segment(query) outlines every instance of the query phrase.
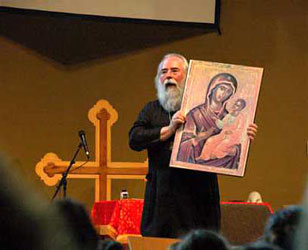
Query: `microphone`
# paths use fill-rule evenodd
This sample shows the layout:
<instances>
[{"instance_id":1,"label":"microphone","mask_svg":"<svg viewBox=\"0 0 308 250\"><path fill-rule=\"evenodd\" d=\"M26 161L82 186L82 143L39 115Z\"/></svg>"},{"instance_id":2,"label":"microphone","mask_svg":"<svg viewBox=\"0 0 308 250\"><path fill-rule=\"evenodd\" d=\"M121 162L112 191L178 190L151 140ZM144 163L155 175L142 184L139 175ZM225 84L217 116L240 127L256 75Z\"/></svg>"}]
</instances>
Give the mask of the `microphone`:
<instances>
[{"instance_id":1,"label":"microphone","mask_svg":"<svg viewBox=\"0 0 308 250\"><path fill-rule=\"evenodd\" d=\"M86 133L82 130L79 131L79 136L81 140L85 153L88 159L89 159L90 155L87 144L85 134Z\"/></svg>"}]
</instances>

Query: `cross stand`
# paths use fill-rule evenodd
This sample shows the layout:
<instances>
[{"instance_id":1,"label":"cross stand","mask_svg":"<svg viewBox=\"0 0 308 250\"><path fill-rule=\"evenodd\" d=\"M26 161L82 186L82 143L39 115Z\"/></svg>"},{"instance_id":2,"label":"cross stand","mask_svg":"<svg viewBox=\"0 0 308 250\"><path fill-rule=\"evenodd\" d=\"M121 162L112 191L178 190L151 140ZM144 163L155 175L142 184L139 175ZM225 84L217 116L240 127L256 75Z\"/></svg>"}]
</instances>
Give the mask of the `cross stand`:
<instances>
[{"instance_id":1,"label":"cross stand","mask_svg":"<svg viewBox=\"0 0 308 250\"><path fill-rule=\"evenodd\" d=\"M56 190L51 200L52 201L53 201L59 192L62 186L63 186L63 197L66 198L67 180L67 176L71 168L75 163L75 160L80 150L83 145L82 141L78 146L76 151L68 167L65 172L62 173L62 177L58 185L57 186Z\"/></svg>"},{"instance_id":2,"label":"cross stand","mask_svg":"<svg viewBox=\"0 0 308 250\"><path fill-rule=\"evenodd\" d=\"M85 167L85 162L76 161L73 168L68 175L67 178L78 178L94 180L95 188L94 187L95 197L95 201L110 200L111 198L112 185L111 184L113 179L139 179L143 180L148 171L148 162L115 162L111 160L111 129L117 120L118 118L118 113L107 100L100 100L88 111L88 117L95 127L95 157L94 161L89 161ZM51 152L44 155L40 162L37 163L35 170L39 177L49 186L58 185L63 173L66 171L69 161L65 161L61 159L54 153ZM75 167L76 164L80 167Z\"/></svg>"}]
</instances>

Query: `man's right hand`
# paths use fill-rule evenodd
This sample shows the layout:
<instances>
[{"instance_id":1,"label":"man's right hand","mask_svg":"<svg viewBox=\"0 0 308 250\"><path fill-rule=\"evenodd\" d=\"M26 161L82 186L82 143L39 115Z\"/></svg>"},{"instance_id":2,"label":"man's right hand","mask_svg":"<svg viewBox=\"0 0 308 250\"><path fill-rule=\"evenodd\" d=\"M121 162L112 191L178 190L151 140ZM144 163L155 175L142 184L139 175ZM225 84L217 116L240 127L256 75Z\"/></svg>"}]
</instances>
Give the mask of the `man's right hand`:
<instances>
[{"instance_id":1,"label":"man's right hand","mask_svg":"<svg viewBox=\"0 0 308 250\"><path fill-rule=\"evenodd\" d=\"M180 110L178 111L173 115L171 120L169 126L173 133L175 133L175 132L181 125L185 123L185 117L184 113Z\"/></svg>"},{"instance_id":2,"label":"man's right hand","mask_svg":"<svg viewBox=\"0 0 308 250\"><path fill-rule=\"evenodd\" d=\"M170 121L170 123L169 125L162 128L160 132L160 140L163 141L164 141L171 137L181 125L185 123L185 118L184 114L180 111L177 111L173 116Z\"/></svg>"}]
</instances>

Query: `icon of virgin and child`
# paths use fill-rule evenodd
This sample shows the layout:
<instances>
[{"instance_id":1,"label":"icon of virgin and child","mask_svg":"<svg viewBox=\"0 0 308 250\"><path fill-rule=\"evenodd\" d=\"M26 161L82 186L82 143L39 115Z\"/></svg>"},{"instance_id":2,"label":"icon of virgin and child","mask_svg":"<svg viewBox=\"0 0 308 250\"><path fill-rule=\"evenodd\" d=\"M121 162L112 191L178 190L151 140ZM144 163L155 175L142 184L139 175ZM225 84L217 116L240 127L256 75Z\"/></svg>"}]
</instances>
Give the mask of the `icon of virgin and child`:
<instances>
[{"instance_id":1,"label":"icon of virgin and child","mask_svg":"<svg viewBox=\"0 0 308 250\"><path fill-rule=\"evenodd\" d=\"M242 98L232 98L235 94L238 87L238 83L235 77L228 73L221 73L214 76L209 83L206 91L205 102L195 107L188 112L186 116L186 120L180 141L179 148L177 155L177 161L203 165L233 169L237 170L241 152L241 136L245 128L245 118L241 112L246 106L246 101Z\"/></svg>"}]
</instances>

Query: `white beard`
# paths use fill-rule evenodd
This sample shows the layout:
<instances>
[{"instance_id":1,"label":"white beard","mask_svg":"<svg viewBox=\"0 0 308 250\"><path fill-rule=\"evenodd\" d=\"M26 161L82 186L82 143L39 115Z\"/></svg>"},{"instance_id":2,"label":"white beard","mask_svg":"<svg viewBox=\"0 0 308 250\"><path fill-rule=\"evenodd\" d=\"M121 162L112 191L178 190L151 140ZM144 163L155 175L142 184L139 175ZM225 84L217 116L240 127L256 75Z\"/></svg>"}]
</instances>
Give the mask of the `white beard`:
<instances>
[{"instance_id":1,"label":"white beard","mask_svg":"<svg viewBox=\"0 0 308 250\"><path fill-rule=\"evenodd\" d=\"M180 86L184 84L180 83L178 83L174 80L173 79L169 80L166 79L163 84L160 82L159 78L157 79L156 77L155 82L155 83L157 91L157 96L160 103L165 110L169 112L174 112L179 110L180 109L183 95L184 89ZM172 83L176 85L177 86L166 87L167 82L168 83Z\"/></svg>"}]
</instances>

